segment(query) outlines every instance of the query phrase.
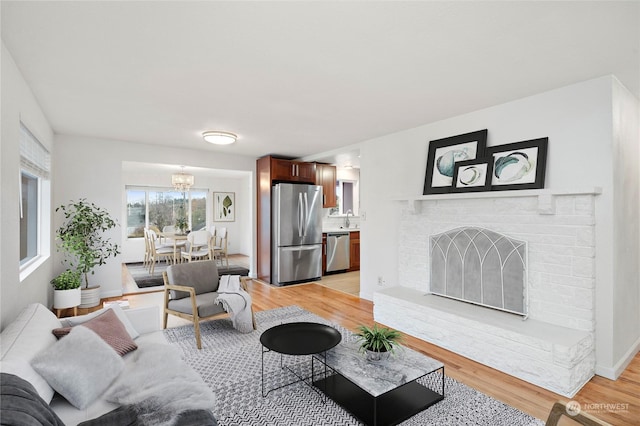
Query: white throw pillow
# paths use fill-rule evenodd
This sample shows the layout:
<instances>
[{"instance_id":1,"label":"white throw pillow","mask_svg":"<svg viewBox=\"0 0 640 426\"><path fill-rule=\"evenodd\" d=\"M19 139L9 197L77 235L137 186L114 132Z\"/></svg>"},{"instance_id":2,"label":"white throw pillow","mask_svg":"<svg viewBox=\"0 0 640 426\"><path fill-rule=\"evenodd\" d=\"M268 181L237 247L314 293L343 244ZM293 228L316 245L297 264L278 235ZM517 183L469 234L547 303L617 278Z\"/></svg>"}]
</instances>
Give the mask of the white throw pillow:
<instances>
[{"instance_id":1,"label":"white throw pillow","mask_svg":"<svg viewBox=\"0 0 640 426\"><path fill-rule=\"evenodd\" d=\"M56 343L56 338L50 331L55 328L61 327L61 322L51 311L41 304L34 303L27 306L2 332L0 337L2 356L0 363L0 371L16 375L30 382L36 389L41 397L48 403L53 399L54 391L44 378L31 367L30 362L36 353Z\"/></svg>"},{"instance_id":2,"label":"white throw pillow","mask_svg":"<svg viewBox=\"0 0 640 426\"><path fill-rule=\"evenodd\" d=\"M74 406L79 409L84 409L95 400L104 392L120 373L124 367L124 360L101 337L91 330L83 326L77 326L72 329L70 333L51 346L38 353L31 362L32 367L47 380L50 386L63 396Z\"/></svg>"},{"instance_id":3,"label":"white throw pillow","mask_svg":"<svg viewBox=\"0 0 640 426\"><path fill-rule=\"evenodd\" d=\"M64 327L74 327L92 319L110 309L112 309L125 328L132 339L136 339L140 335L119 305L115 304L83 316L66 318L61 321Z\"/></svg>"}]
</instances>

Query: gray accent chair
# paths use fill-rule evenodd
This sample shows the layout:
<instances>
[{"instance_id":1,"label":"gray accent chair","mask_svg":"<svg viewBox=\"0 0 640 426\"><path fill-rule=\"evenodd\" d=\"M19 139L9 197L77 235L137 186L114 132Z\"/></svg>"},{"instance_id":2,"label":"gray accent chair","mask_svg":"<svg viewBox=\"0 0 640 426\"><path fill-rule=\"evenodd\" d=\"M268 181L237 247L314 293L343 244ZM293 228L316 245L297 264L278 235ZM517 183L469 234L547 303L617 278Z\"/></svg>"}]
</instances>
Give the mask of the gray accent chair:
<instances>
[{"instance_id":1,"label":"gray accent chair","mask_svg":"<svg viewBox=\"0 0 640 426\"><path fill-rule=\"evenodd\" d=\"M164 286L164 296L163 329L167 326L168 315L171 314L190 321L194 323L197 347L201 350L200 321L208 320L218 316L227 314L222 305L216 304L214 300L218 297L219 277L216 262L211 260L193 262L170 265L163 274ZM241 286L247 292L246 277L241 277ZM253 318L254 330L256 327L255 318Z\"/></svg>"}]
</instances>

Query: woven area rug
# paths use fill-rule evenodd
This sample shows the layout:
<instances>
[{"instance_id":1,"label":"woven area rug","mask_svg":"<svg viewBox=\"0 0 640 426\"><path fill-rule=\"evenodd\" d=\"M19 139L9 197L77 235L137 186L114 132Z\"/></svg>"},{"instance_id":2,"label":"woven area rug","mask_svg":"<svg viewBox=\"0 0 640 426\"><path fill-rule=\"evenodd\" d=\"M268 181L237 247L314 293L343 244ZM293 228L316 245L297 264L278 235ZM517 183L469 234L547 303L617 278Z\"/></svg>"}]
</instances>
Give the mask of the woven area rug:
<instances>
[{"instance_id":1,"label":"woven area rug","mask_svg":"<svg viewBox=\"0 0 640 426\"><path fill-rule=\"evenodd\" d=\"M162 273L167 269L167 264L163 262L155 265L153 276L149 274L149 270L140 263L128 263L125 265L139 288L145 288L165 285L163 282ZM237 265L229 264L229 268L218 266L219 275L229 274L230 275L235 275L248 276L249 270L243 267Z\"/></svg>"},{"instance_id":2,"label":"woven area rug","mask_svg":"<svg viewBox=\"0 0 640 426\"><path fill-rule=\"evenodd\" d=\"M345 340L354 338L350 331L296 306L282 308L256 313L257 330L247 334L238 333L227 318L201 323L202 349L197 349L192 325L163 330L170 343L180 349L186 362L196 370L213 391L217 400L212 410L220 425L294 425L298 426L339 425L361 425L359 421L330 399L323 405L322 398L307 385L300 382L271 392L263 398L261 392L261 347L259 337L266 329L283 323L303 321L327 324L339 330ZM487 425L496 426L543 425L543 422L450 378L445 377L445 399L407 420L401 425L452 425ZM280 355L268 351L265 355L265 385L268 390L296 380L294 375L280 368ZM310 375L309 357L285 357L285 362L303 375ZM426 386L439 390L441 377L434 373L421 383Z\"/></svg>"}]
</instances>

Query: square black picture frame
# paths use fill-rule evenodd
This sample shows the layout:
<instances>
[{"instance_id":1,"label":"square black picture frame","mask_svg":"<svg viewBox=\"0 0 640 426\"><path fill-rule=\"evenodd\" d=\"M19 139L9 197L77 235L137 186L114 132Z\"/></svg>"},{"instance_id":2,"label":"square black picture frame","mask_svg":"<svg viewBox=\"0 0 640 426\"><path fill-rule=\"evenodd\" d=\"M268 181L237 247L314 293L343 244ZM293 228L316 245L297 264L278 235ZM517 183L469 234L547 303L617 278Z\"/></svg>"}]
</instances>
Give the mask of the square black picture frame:
<instances>
[{"instance_id":1,"label":"square black picture frame","mask_svg":"<svg viewBox=\"0 0 640 426\"><path fill-rule=\"evenodd\" d=\"M429 143L423 195L448 193L452 191L453 175L456 162L470 160L485 156L486 143L488 130L485 129L476 131L431 141Z\"/></svg>"},{"instance_id":2,"label":"square black picture frame","mask_svg":"<svg viewBox=\"0 0 640 426\"><path fill-rule=\"evenodd\" d=\"M493 159L488 157L478 158L478 159L456 162L455 167L452 186L452 192L482 192L491 190L491 184L493 165Z\"/></svg>"},{"instance_id":3,"label":"square black picture frame","mask_svg":"<svg viewBox=\"0 0 640 426\"><path fill-rule=\"evenodd\" d=\"M508 190L539 189L544 188L548 145L548 137L489 147L486 150L486 156L491 158L493 163L491 186L491 191Z\"/></svg>"}]
</instances>

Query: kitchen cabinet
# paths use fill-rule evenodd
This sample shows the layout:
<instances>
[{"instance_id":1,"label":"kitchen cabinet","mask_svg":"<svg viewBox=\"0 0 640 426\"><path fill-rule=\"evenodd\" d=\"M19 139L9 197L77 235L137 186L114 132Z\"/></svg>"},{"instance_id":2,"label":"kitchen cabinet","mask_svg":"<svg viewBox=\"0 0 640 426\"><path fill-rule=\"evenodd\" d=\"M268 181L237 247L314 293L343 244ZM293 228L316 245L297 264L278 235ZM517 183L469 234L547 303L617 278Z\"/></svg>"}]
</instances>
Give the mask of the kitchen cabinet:
<instances>
[{"instance_id":1,"label":"kitchen cabinet","mask_svg":"<svg viewBox=\"0 0 640 426\"><path fill-rule=\"evenodd\" d=\"M271 181L282 182L316 183L316 167L315 163L302 162L275 158L271 157L270 161L271 173Z\"/></svg>"},{"instance_id":2,"label":"kitchen cabinet","mask_svg":"<svg viewBox=\"0 0 640 426\"><path fill-rule=\"evenodd\" d=\"M360 270L360 231L354 231L350 233L350 267L348 271L356 271Z\"/></svg>"},{"instance_id":3,"label":"kitchen cabinet","mask_svg":"<svg viewBox=\"0 0 640 426\"><path fill-rule=\"evenodd\" d=\"M335 166L326 164L316 163L316 173L315 184L323 186L323 208L331 208L337 206L336 187L337 171Z\"/></svg>"}]
</instances>

